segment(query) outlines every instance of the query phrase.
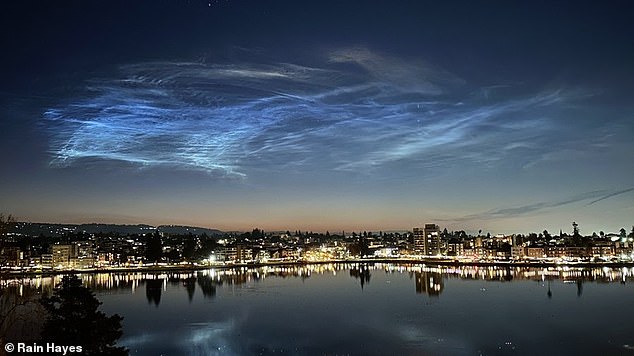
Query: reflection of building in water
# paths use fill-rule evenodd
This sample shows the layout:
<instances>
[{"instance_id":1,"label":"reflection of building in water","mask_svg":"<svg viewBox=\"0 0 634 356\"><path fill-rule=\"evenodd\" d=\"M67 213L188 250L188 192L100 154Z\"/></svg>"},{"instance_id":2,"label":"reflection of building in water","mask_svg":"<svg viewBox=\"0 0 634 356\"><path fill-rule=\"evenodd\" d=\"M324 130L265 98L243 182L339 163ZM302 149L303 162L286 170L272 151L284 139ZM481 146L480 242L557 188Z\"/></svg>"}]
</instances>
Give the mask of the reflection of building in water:
<instances>
[{"instance_id":1,"label":"reflection of building in water","mask_svg":"<svg viewBox=\"0 0 634 356\"><path fill-rule=\"evenodd\" d=\"M412 278L416 277L416 292L432 295L438 295L444 290L444 279L481 280L503 282L518 280L530 280L543 282L547 280L562 281L572 287L575 282L578 296L583 296L583 282L604 283L629 283L634 277L634 267L611 268L607 267L589 268L554 267L484 266L432 266L420 264L374 263L329 263L325 264L289 265L275 265L256 267L241 266L236 268L210 269L199 271L83 273L79 275L84 283L99 294L134 293L137 289L141 292L145 288L149 303L160 304L161 289L177 287L183 292L183 297L192 298L197 290L205 297L214 297L217 289L227 286L237 286L270 278L287 278L291 277L305 279L317 275L345 273L356 279L363 289L370 281L371 273L402 274L407 273ZM50 294L54 286L58 285L63 275L54 275L21 277L11 276L0 280L0 293L9 286L18 283L26 288L32 288L41 293Z\"/></svg>"},{"instance_id":2,"label":"reflection of building in water","mask_svg":"<svg viewBox=\"0 0 634 356\"><path fill-rule=\"evenodd\" d=\"M360 280L361 289L363 289L365 284L369 283L370 281L371 275L369 266L363 264L358 266L358 268L351 268L350 271L350 276Z\"/></svg>"},{"instance_id":3,"label":"reflection of building in water","mask_svg":"<svg viewBox=\"0 0 634 356\"><path fill-rule=\"evenodd\" d=\"M420 294L425 293L431 296L439 296L442 292L444 288L444 281L441 273L431 272L415 272L416 293Z\"/></svg>"}]
</instances>

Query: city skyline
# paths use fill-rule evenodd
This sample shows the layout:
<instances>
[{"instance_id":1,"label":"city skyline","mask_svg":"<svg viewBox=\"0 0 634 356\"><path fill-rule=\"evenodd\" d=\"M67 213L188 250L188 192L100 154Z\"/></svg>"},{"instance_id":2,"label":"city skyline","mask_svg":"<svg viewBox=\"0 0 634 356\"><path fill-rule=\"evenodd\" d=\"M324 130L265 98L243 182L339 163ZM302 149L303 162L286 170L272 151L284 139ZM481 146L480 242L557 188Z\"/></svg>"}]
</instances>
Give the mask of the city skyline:
<instances>
[{"instance_id":1,"label":"city skyline","mask_svg":"<svg viewBox=\"0 0 634 356\"><path fill-rule=\"evenodd\" d=\"M380 237L381 233L390 234L394 233L405 234L409 233L416 237L417 231L422 232L427 225L437 227L439 232L446 230L451 234L464 232L466 237L472 237L527 236L531 234L542 235L545 230L549 235L559 237L569 237L574 235L576 230L580 236L618 236L624 231L628 233L634 232L634 226L606 227L595 230L586 229L575 221L571 222L567 228L555 229L541 229L537 227L523 231L516 231L511 233L484 229L472 230L458 227L452 228L427 222L409 228L397 229L369 229L362 227L355 229L337 229L315 230L298 227L289 227L278 229L267 230L257 226L246 228L242 230L220 230L202 226L169 224L119 223L97 222L63 223L40 221L25 221L17 220L11 215L7 217L3 215L3 221L13 223L15 227L8 227L11 232L34 236L42 234L49 237L80 233L95 234L107 234L112 233L120 235L131 235L136 234L143 235L157 231L164 232L169 235L186 235L190 232L194 235L210 235L259 232L266 232L266 234L284 234L290 232L291 235L300 234L315 234L320 235L329 234L335 236L348 236L369 234L369 236Z\"/></svg>"},{"instance_id":2,"label":"city skyline","mask_svg":"<svg viewBox=\"0 0 634 356\"><path fill-rule=\"evenodd\" d=\"M9 49L4 68L7 79L0 86L0 148L6 153L0 175L0 212L33 222L160 224L191 225L230 231L302 229L315 231L408 230L431 222L452 230L516 233L569 230L573 221L579 222L582 233L630 231L634 209L633 163L634 108L628 94L633 92L634 32L625 3L598 4L590 2L511 4L501 2L445 4L371 1L362 6L352 3L322 3L205 1L126 4L116 1L105 4L11 4L3 16L4 47Z\"/></svg>"}]
</instances>

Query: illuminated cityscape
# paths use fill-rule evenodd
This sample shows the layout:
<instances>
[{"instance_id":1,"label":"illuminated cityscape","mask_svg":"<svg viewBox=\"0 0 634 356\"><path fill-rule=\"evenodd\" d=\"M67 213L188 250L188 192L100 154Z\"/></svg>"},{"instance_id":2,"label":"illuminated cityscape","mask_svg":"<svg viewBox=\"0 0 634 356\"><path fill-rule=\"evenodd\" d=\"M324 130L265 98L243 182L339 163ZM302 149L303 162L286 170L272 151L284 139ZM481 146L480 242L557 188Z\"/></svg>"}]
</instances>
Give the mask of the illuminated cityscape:
<instances>
[{"instance_id":1,"label":"illuminated cityscape","mask_svg":"<svg viewBox=\"0 0 634 356\"><path fill-rule=\"evenodd\" d=\"M463 264L474 263L507 263L608 264L633 263L634 251L634 226L629 233L624 229L617 233L583 236L579 232L579 224L573 221L571 234L561 232L556 237L545 231L538 233L503 235L479 234L475 236L467 235L464 231L450 232L434 224L424 224L424 228L413 228L411 232L394 233L352 232L348 234L301 232L268 232L258 229L244 233L224 233L217 231L210 237L203 229L181 227L180 231L191 231L187 234L167 233L158 228L152 232L146 227L139 228L140 234L86 233L65 225L62 235L51 237L25 235L31 224L14 223L7 229L2 254L2 267L7 271L17 273L74 270L95 270L107 268L204 268L210 266L261 264L367 261L421 261Z\"/></svg>"}]
</instances>

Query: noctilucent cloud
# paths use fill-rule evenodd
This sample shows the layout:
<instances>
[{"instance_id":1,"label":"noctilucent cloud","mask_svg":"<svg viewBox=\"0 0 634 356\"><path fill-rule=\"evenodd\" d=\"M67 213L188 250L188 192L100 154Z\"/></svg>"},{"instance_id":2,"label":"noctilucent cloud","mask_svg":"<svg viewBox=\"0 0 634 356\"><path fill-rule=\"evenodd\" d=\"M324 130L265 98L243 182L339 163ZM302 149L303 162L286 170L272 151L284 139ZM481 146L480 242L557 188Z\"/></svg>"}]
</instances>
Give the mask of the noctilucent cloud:
<instances>
[{"instance_id":1,"label":"noctilucent cloud","mask_svg":"<svg viewBox=\"0 0 634 356\"><path fill-rule=\"evenodd\" d=\"M452 5L368 3L363 7L325 2L304 7L288 2L172 2L151 6L151 2L71 5L55 9L40 9L27 3L10 8L5 48L9 48L8 80L2 85L0 148L9 153L1 174L0 210L30 221L194 224L222 229L403 230L433 221L446 228L504 233L570 229L571 221L578 221L583 232L614 231L633 224L634 200L634 108L627 93L632 93L633 29L622 13L627 4L604 5L579 3L519 5L457 2ZM28 15L36 29L17 21Z\"/></svg>"}]
</instances>

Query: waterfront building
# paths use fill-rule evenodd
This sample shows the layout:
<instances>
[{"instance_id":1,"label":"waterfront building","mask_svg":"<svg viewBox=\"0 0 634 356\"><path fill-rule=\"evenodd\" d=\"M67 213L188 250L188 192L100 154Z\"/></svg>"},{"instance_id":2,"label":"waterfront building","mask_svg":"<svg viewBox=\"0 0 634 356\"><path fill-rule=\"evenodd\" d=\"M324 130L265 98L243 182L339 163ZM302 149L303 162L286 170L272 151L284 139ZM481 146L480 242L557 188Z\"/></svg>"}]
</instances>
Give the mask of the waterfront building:
<instances>
[{"instance_id":1,"label":"waterfront building","mask_svg":"<svg viewBox=\"0 0 634 356\"><path fill-rule=\"evenodd\" d=\"M296 260L300 259L300 255L301 255L300 251L296 248L282 248L280 252L280 258L290 260Z\"/></svg>"},{"instance_id":2,"label":"waterfront building","mask_svg":"<svg viewBox=\"0 0 634 356\"><path fill-rule=\"evenodd\" d=\"M616 253L619 255L625 255L634 254L634 238L632 238L622 237L621 239L616 241L615 243Z\"/></svg>"},{"instance_id":3,"label":"waterfront building","mask_svg":"<svg viewBox=\"0 0 634 356\"><path fill-rule=\"evenodd\" d=\"M452 241L447 244L447 253L445 253L449 256L462 256L465 254L465 250L464 245L461 241Z\"/></svg>"},{"instance_id":4,"label":"waterfront building","mask_svg":"<svg viewBox=\"0 0 634 356\"><path fill-rule=\"evenodd\" d=\"M576 257L585 258L590 256L591 251L592 250L587 247L579 246L568 246L565 248L564 255L560 257Z\"/></svg>"},{"instance_id":5,"label":"waterfront building","mask_svg":"<svg viewBox=\"0 0 634 356\"><path fill-rule=\"evenodd\" d=\"M53 255L48 253L46 254L42 254L40 257L40 265L43 267L49 267L47 268L53 267Z\"/></svg>"},{"instance_id":6,"label":"waterfront building","mask_svg":"<svg viewBox=\"0 0 634 356\"><path fill-rule=\"evenodd\" d=\"M463 249L462 257L463 256L472 258L476 258L476 251L474 248L470 247L467 247Z\"/></svg>"},{"instance_id":7,"label":"waterfront building","mask_svg":"<svg viewBox=\"0 0 634 356\"><path fill-rule=\"evenodd\" d=\"M546 257L545 247L532 246L528 246L530 247L527 247L526 252L527 257L532 258L542 258Z\"/></svg>"},{"instance_id":8,"label":"waterfront building","mask_svg":"<svg viewBox=\"0 0 634 356\"><path fill-rule=\"evenodd\" d=\"M398 248L392 247L383 247L385 248L381 248L374 251L373 256L379 258L386 258L397 257L399 256L399 252Z\"/></svg>"},{"instance_id":9,"label":"waterfront building","mask_svg":"<svg viewBox=\"0 0 634 356\"><path fill-rule=\"evenodd\" d=\"M438 225L434 224L425 224L425 235L426 239L425 240L426 244L425 249L426 255L439 255L441 252L441 247L440 230Z\"/></svg>"},{"instance_id":10,"label":"waterfront building","mask_svg":"<svg viewBox=\"0 0 634 356\"><path fill-rule=\"evenodd\" d=\"M526 247L522 246L512 246L511 251L511 258L516 259L521 259L526 257Z\"/></svg>"},{"instance_id":11,"label":"waterfront building","mask_svg":"<svg viewBox=\"0 0 634 356\"><path fill-rule=\"evenodd\" d=\"M53 267L62 267L66 268L71 266L72 259L77 257L77 253L76 245L72 244L56 244L58 245L53 245L51 249L52 253L52 263Z\"/></svg>"},{"instance_id":12,"label":"waterfront building","mask_svg":"<svg viewBox=\"0 0 634 356\"><path fill-rule=\"evenodd\" d=\"M479 248L483 247L484 246L483 241L481 236L476 236L474 240L474 247Z\"/></svg>"},{"instance_id":13,"label":"waterfront building","mask_svg":"<svg viewBox=\"0 0 634 356\"><path fill-rule=\"evenodd\" d=\"M230 246L220 247L214 252L210 255L210 260L214 262L220 262L241 263L250 262L254 260L253 249L244 245L239 244L235 246Z\"/></svg>"},{"instance_id":14,"label":"waterfront building","mask_svg":"<svg viewBox=\"0 0 634 356\"><path fill-rule=\"evenodd\" d=\"M241 262L241 263L254 261L253 260L253 249L245 246L243 245L237 245L236 250L236 258L237 262Z\"/></svg>"},{"instance_id":15,"label":"waterfront building","mask_svg":"<svg viewBox=\"0 0 634 356\"><path fill-rule=\"evenodd\" d=\"M423 228L413 228L414 242L414 250L418 253L424 255L439 255L441 251L441 247L440 230L437 224L425 224Z\"/></svg>"},{"instance_id":16,"label":"waterfront building","mask_svg":"<svg viewBox=\"0 0 634 356\"><path fill-rule=\"evenodd\" d=\"M588 248L580 246L564 246L552 245L545 248L546 257L550 258L581 257L588 257Z\"/></svg>"},{"instance_id":17,"label":"waterfront building","mask_svg":"<svg viewBox=\"0 0 634 356\"><path fill-rule=\"evenodd\" d=\"M0 260L4 265L9 266L22 266L24 259L24 254L18 246L5 246L0 252Z\"/></svg>"},{"instance_id":18,"label":"waterfront building","mask_svg":"<svg viewBox=\"0 0 634 356\"><path fill-rule=\"evenodd\" d=\"M420 254L424 254L425 238L424 229L416 227L414 228L413 229L413 243L414 247L413 249L415 253Z\"/></svg>"},{"instance_id":19,"label":"waterfront building","mask_svg":"<svg viewBox=\"0 0 634 356\"><path fill-rule=\"evenodd\" d=\"M101 266L113 265L116 264L115 256L114 253L106 252L102 252L97 255L97 264Z\"/></svg>"},{"instance_id":20,"label":"waterfront building","mask_svg":"<svg viewBox=\"0 0 634 356\"><path fill-rule=\"evenodd\" d=\"M610 257L615 256L616 252L616 247L614 243L608 240L595 240L590 250L590 255L593 257Z\"/></svg>"},{"instance_id":21,"label":"waterfront building","mask_svg":"<svg viewBox=\"0 0 634 356\"><path fill-rule=\"evenodd\" d=\"M214 255L213 260L219 262L235 262L237 259L237 248L235 247L221 247L216 250L216 252L212 255Z\"/></svg>"},{"instance_id":22,"label":"waterfront building","mask_svg":"<svg viewBox=\"0 0 634 356\"><path fill-rule=\"evenodd\" d=\"M498 249L489 247L485 247L483 248L478 248L479 252L479 256L483 258L493 259L498 257L507 257L504 253L502 256L500 256L499 253Z\"/></svg>"},{"instance_id":23,"label":"waterfront building","mask_svg":"<svg viewBox=\"0 0 634 356\"><path fill-rule=\"evenodd\" d=\"M270 259L270 254L267 250L263 249L261 249L256 252L255 257L256 262L265 263Z\"/></svg>"}]
</instances>

